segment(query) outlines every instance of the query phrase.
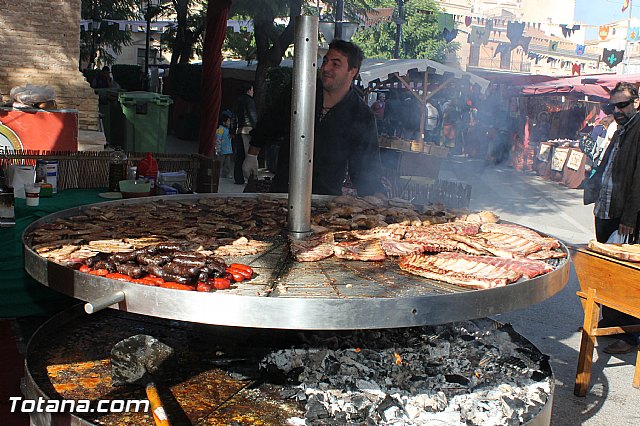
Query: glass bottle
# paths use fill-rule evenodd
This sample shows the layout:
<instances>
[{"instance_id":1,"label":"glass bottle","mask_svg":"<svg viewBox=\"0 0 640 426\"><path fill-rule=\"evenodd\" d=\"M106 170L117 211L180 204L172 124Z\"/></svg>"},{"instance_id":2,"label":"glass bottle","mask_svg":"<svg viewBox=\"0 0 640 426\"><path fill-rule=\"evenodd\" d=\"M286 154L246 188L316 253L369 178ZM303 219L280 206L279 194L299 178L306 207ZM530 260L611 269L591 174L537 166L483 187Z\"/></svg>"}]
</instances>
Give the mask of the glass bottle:
<instances>
[{"instance_id":1,"label":"glass bottle","mask_svg":"<svg viewBox=\"0 0 640 426\"><path fill-rule=\"evenodd\" d=\"M127 156L125 152L119 147L116 147L110 155L109 166L109 170L108 191L113 192L119 191L119 182L126 179L127 174L126 170Z\"/></svg>"}]
</instances>

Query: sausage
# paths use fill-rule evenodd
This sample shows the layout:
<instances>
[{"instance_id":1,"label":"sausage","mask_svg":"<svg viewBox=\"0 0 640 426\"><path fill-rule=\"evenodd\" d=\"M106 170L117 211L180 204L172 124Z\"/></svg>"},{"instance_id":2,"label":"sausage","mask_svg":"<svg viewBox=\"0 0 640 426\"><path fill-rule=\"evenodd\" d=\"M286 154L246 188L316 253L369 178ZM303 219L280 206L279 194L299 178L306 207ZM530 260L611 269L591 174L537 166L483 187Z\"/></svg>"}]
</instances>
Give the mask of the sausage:
<instances>
[{"instance_id":1,"label":"sausage","mask_svg":"<svg viewBox=\"0 0 640 426\"><path fill-rule=\"evenodd\" d=\"M201 268L205 266L205 260L203 259L199 259L195 258L178 256L174 256L172 262L176 264L181 266L185 266L196 267Z\"/></svg>"},{"instance_id":2,"label":"sausage","mask_svg":"<svg viewBox=\"0 0 640 426\"><path fill-rule=\"evenodd\" d=\"M253 274L254 272L252 268L247 265L235 263L232 264L228 266L235 269L246 271L250 276L248 277L250 278Z\"/></svg>"},{"instance_id":3,"label":"sausage","mask_svg":"<svg viewBox=\"0 0 640 426\"><path fill-rule=\"evenodd\" d=\"M177 251L184 251L187 247L187 245L183 243L172 243L166 242L164 243L160 243L155 246L160 251L166 251L170 252Z\"/></svg>"},{"instance_id":4,"label":"sausage","mask_svg":"<svg viewBox=\"0 0 640 426\"><path fill-rule=\"evenodd\" d=\"M171 261L173 257L168 254L150 255L152 254L139 254L135 257L138 263L146 265L151 264L158 265L162 265Z\"/></svg>"},{"instance_id":5,"label":"sausage","mask_svg":"<svg viewBox=\"0 0 640 426\"><path fill-rule=\"evenodd\" d=\"M180 276L168 273L163 273L161 277L162 277L162 279L168 282L173 282L186 285L188 284L192 284L195 280L193 278L189 277Z\"/></svg>"},{"instance_id":6,"label":"sausage","mask_svg":"<svg viewBox=\"0 0 640 426\"><path fill-rule=\"evenodd\" d=\"M162 267L163 273L166 273L181 276L195 277L199 275L201 271L200 268L188 266L177 264L174 261L163 266Z\"/></svg>"},{"instance_id":7,"label":"sausage","mask_svg":"<svg viewBox=\"0 0 640 426\"><path fill-rule=\"evenodd\" d=\"M174 289L191 291L195 290L193 286L183 284L176 282L164 282L158 285L161 286L159 287Z\"/></svg>"},{"instance_id":8,"label":"sausage","mask_svg":"<svg viewBox=\"0 0 640 426\"><path fill-rule=\"evenodd\" d=\"M147 272L157 277L161 277L164 272L161 266L157 265L149 264L151 265L146 265L142 268Z\"/></svg>"},{"instance_id":9,"label":"sausage","mask_svg":"<svg viewBox=\"0 0 640 426\"><path fill-rule=\"evenodd\" d=\"M112 273L116 272L117 268L116 269L116 265L113 261L109 260L105 260L103 261L99 261L94 264L94 269L105 269Z\"/></svg>"},{"instance_id":10,"label":"sausage","mask_svg":"<svg viewBox=\"0 0 640 426\"><path fill-rule=\"evenodd\" d=\"M120 273L125 274L135 279L140 278L145 274L141 266L136 264L129 263L125 264L117 264L117 271Z\"/></svg>"},{"instance_id":11,"label":"sausage","mask_svg":"<svg viewBox=\"0 0 640 426\"><path fill-rule=\"evenodd\" d=\"M124 263L137 260L136 259L136 253L132 251L133 252L122 252L114 253L110 256L112 260L118 263Z\"/></svg>"},{"instance_id":12,"label":"sausage","mask_svg":"<svg viewBox=\"0 0 640 426\"><path fill-rule=\"evenodd\" d=\"M242 276L245 279L251 279L252 277L252 273L251 275L248 271L241 269L232 267L228 267L226 271L230 273L235 276L234 274L238 274Z\"/></svg>"},{"instance_id":13,"label":"sausage","mask_svg":"<svg viewBox=\"0 0 640 426\"><path fill-rule=\"evenodd\" d=\"M227 267L225 262L217 258L208 258L206 262L207 267L211 268L220 273L224 273L225 272Z\"/></svg>"}]
</instances>

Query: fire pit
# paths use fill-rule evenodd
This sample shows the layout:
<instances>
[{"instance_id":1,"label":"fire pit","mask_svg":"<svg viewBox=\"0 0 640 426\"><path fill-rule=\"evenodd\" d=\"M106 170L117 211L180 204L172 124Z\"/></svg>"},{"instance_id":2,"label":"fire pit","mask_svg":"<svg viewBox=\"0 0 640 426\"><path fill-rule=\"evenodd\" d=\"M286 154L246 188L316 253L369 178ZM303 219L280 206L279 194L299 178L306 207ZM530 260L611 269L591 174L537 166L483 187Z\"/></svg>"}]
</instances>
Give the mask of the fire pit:
<instances>
[{"instance_id":1,"label":"fire pit","mask_svg":"<svg viewBox=\"0 0 640 426\"><path fill-rule=\"evenodd\" d=\"M207 326L159 319L114 311L106 311L88 317L66 312L53 318L38 330L30 342L26 359L27 375L27 399L88 399L94 408L98 399L121 400L145 399L144 391L135 386L112 387L109 353L114 344L124 338L144 331L176 349L174 364L156 376L170 419L187 424L291 424L326 425L354 423L408 425L439 424L549 424L553 390L552 375L546 356L510 328L486 319L445 325L386 330L336 331L309 331L303 332ZM151 413L93 413L66 413L60 415L84 425L153 425ZM38 413L37 425L51 423L50 413Z\"/></svg>"}]
</instances>

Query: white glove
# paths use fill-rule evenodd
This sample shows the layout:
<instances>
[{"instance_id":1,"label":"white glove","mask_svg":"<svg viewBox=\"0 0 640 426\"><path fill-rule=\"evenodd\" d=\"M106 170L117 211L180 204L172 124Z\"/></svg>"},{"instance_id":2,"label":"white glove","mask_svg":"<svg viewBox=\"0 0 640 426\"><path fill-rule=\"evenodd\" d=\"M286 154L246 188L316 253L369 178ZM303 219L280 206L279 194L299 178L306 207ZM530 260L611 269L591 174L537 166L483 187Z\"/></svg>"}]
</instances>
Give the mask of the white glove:
<instances>
[{"instance_id":1,"label":"white glove","mask_svg":"<svg viewBox=\"0 0 640 426\"><path fill-rule=\"evenodd\" d=\"M244 161L242 165L242 169L244 177L248 180L251 178L257 179L258 175L258 160L257 155L247 154Z\"/></svg>"}]
</instances>

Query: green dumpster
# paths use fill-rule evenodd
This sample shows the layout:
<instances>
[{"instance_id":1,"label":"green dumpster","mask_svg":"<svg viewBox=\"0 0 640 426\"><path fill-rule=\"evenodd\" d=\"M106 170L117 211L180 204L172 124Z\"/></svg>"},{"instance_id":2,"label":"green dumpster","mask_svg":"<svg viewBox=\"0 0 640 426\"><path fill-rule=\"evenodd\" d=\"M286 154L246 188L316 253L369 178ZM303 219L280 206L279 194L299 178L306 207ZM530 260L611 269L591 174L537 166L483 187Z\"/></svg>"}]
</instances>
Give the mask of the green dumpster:
<instances>
[{"instance_id":1,"label":"green dumpster","mask_svg":"<svg viewBox=\"0 0 640 426\"><path fill-rule=\"evenodd\" d=\"M144 152L165 153L168 116L168 108L172 101L170 96L149 92L127 92L119 94L119 99L125 118L125 150L135 152Z\"/></svg>"}]
</instances>

